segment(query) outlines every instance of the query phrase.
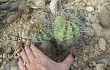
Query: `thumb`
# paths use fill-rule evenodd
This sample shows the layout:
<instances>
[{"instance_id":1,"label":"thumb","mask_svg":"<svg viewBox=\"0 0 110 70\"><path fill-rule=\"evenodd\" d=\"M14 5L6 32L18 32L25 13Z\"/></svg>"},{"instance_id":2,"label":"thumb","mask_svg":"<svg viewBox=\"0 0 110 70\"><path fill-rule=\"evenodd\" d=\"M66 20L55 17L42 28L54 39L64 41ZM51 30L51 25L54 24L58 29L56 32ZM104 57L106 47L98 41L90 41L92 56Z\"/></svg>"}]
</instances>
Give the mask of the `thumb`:
<instances>
[{"instance_id":1,"label":"thumb","mask_svg":"<svg viewBox=\"0 0 110 70\"><path fill-rule=\"evenodd\" d=\"M73 64L75 57L75 56L71 54L72 55L70 55L63 61L63 65L64 64L68 67L72 66L70 65Z\"/></svg>"}]
</instances>

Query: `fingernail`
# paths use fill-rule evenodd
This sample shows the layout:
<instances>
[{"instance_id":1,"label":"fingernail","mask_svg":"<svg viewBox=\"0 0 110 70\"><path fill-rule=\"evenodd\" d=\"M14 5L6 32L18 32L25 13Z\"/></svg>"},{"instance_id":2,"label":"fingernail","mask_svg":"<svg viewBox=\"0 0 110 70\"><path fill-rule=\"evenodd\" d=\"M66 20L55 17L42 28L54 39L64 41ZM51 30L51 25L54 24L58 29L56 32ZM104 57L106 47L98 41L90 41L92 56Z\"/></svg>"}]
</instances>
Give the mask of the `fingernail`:
<instances>
[{"instance_id":1,"label":"fingernail","mask_svg":"<svg viewBox=\"0 0 110 70\"><path fill-rule=\"evenodd\" d=\"M19 58L17 58L17 61L19 61Z\"/></svg>"},{"instance_id":2,"label":"fingernail","mask_svg":"<svg viewBox=\"0 0 110 70\"><path fill-rule=\"evenodd\" d=\"M75 60L75 55L73 54L72 55L72 56Z\"/></svg>"},{"instance_id":3,"label":"fingernail","mask_svg":"<svg viewBox=\"0 0 110 70\"><path fill-rule=\"evenodd\" d=\"M32 45L29 43L28 42L27 47L30 47Z\"/></svg>"},{"instance_id":4,"label":"fingernail","mask_svg":"<svg viewBox=\"0 0 110 70\"><path fill-rule=\"evenodd\" d=\"M19 52L22 52L22 48L20 48Z\"/></svg>"},{"instance_id":5,"label":"fingernail","mask_svg":"<svg viewBox=\"0 0 110 70\"><path fill-rule=\"evenodd\" d=\"M25 46L24 42L22 42L19 44L21 48L24 48Z\"/></svg>"}]
</instances>

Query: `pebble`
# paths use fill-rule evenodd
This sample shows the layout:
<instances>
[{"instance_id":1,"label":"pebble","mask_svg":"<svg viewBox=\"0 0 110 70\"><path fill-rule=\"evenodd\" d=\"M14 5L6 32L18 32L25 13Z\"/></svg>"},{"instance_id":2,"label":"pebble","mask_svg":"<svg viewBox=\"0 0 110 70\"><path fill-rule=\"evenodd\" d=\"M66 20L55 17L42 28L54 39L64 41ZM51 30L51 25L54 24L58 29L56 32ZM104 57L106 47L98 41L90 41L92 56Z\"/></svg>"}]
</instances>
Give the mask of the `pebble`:
<instances>
[{"instance_id":1,"label":"pebble","mask_svg":"<svg viewBox=\"0 0 110 70\"><path fill-rule=\"evenodd\" d=\"M83 60L86 61L88 60L88 56L83 56Z\"/></svg>"},{"instance_id":2,"label":"pebble","mask_svg":"<svg viewBox=\"0 0 110 70\"><path fill-rule=\"evenodd\" d=\"M7 2L0 5L0 10L6 10L10 9L11 6L9 2Z\"/></svg>"},{"instance_id":3,"label":"pebble","mask_svg":"<svg viewBox=\"0 0 110 70\"><path fill-rule=\"evenodd\" d=\"M89 12L95 11L94 10L94 8L90 6L85 8L87 9L86 10Z\"/></svg>"},{"instance_id":4,"label":"pebble","mask_svg":"<svg viewBox=\"0 0 110 70\"><path fill-rule=\"evenodd\" d=\"M94 36L94 31L91 27L87 27L83 30L85 30L85 34L89 36Z\"/></svg>"},{"instance_id":5,"label":"pebble","mask_svg":"<svg viewBox=\"0 0 110 70\"><path fill-rule=\"evenodd\" d=\"M92 61L92 65L95 66L96 66L96 62L94 61Z\"/></svg>"},{"instance_id":6,"label":"pebble","mask_svg":"<svg viewBox=\"0 0 110 70\"><path fill-rule=\"evenodd\" d=\"M0 58L2 58L2 55L0 55Z\"/></svg>"},{"instance_id":7,"label":"pebble","mask_svg":"<svg viewBox=\"0 0 110 70\"><path fill-rule=\"evenodd\" d=\"M82 70L92 70L88 67L86 67Z\"/></svg>"},{"instance_id":8,"label":"pebble","mask_svg":"<svg viewBox=\"0 0 110 70\"><path fill-rule=\"evenodd\" d=\"M103 69L104 65L104 64L97 64L96 66L96 70L105 70Z\"/></svg>"},{"instance_id":9,"label":"pebble","mask_svg":"<svg viewBox=\"0 0 110 70\"><path fill-rule=\"evenodd\" d=\"M58 0L52 0L50 3L50 9L52 14L55 14L57 12L57 8Z\"/></svg>"},{"instance_id":10,"label":"pebble","mask_svg":"<svg viewBox=\"0 0 110 70\"><path fill-rule=\"evenodd\" d=\"M98 16L100 21L100 25L104 28L105 28L105 29L110 27L110 15L108 10L104 7L99 14L99 16Z\"/></svg>"},{"instance_id":11,"label":"pebble","mask_svg":"<svg viewBox=\"0 0 110 70\"><path fill-rule=\"evenodd\" d=\"M1 44L0 43L0 48L2 48Z\"/></svg>"},{"instance_id":12,"label":"pebble","mask_svg":"<svg viewBox=\"0 0 110 70\"><path fill-rule=\"evenodd\" d=\"M6 53L8 53L8 54L13 51L11 50L10 46L8 49L7 47Z\"/></svg>"},{"instance_id":13,"label":"pebble","mask_svg":"<svg viewBox=\"0 0 110 70\"><path fill-rule=\"evenodd\" d=\"M100 38L99 42L98 40L99 48L103 51L107 50L106 49L106 46L107 44L104 38Z\"/></svg>"},{"instance_id":14,"label":"pebble","mask_svg":"<svg viewBox=\"0 0 110 70\"><path fill-rule=\"evenodd\" d=\"M93 23L92 26L92 28L96 31L94 32L98 35L96 36L101 36L103 33L102 28L98 23Z\"/></svg>"},{"instance_id":15,"label":"pebble","mask_svg":"<svg viewBox=\"0 0 110 70\"><path fill-rule=\"evenodd\" d=\"M5 53L3 55L4 60L5 59L9 56Z\"/></svg>"},{"instance_id":16,"label":"pebble","mask_svg":"<svg viewBox=\"0 0 110 70\"><path fill-rule=\"evenodd\" d=\"M0 2L5 2L9 0L7 0L0 0Z\"/></svg>"},{"instance_id":17,"label":"pebble","mask_svg":"<svg viewBox=\"0 0 110 70\"><path fill-rule=\"evenodd\" d=\"M27 4L32 8L34 9L43 8L45 5L45 0L27 0Z\"/></svg>"},{"instance_id":18,"label":"pebble","mask_svg":"<svg viewBox=\"0 0 110 70\"><path fill-rule=\"evenodd\" d=\"M104 30L103 33L104 33L103 36L105 39L110 40L110 30Z\"/></svg>"},{"instance_id":19,"label":"pebble","mask_svg":"<svg viewBox=\"0 0 110 70\"><path fill-rule=\"evenodd\" d=\"M2 59L0 59L0 62L2 62Z\"/></svg>"},{"instance_id":20,"label":"pebble","mask_svg":"<svg viewBox=\"0 0 110 70\"><path fill-rule=\"evenodd\" d=\"M15 20L16 20L19 14L18 13L14 13L16 14L10 15L7 19L7 23L11 23Z\"/></svg>"},{"instance_id":21,"label":"pebble","mask_svg":"<svg viewBox=\"0 0 110 70\"><path fill-rule=\"evenodd\" d=\"M90 22L85 22L85 25L88 27L92 25Z\"/></svg>"},{"instance_id":22,"label":"pebble","mask_svg":"<svg viewBox=\"0 0 110 70\"><path fill-rule=\"evenodd\" d=\"M104 66L106 66L110 63L109 62L110 59L108 58L109 59L105 58L99 61L99 62L104 64Z\"/></svg>"},{"instance_id":23,"label":"pebble","mask_svg":"<svg viewBox=\"0 0 110 70\"><path fill-rule=\"evenodd\" d=\"M75 2L81 2L83 0L75 0Z\"/></svg>"}]
</instances>

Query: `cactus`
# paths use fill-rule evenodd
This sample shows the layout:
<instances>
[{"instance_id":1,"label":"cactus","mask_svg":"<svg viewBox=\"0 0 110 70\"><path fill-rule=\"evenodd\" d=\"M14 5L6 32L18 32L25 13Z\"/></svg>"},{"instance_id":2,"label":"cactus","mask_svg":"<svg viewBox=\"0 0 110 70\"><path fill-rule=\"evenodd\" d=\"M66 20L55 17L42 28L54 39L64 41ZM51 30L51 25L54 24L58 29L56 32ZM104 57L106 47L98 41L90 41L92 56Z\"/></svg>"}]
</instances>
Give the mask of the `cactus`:
<instances>
[{"instance_id":1,"label":"cactus","mask_svg":"<svg viewBox=\"0 0 110 70\"><path fill-rule=\"evenodd\" d=\"M49 41L50 40L52 35L52 31L50 30L50 26L49 22L45 20L46 21L41 20L40 21L33 25L31 31L31 35L32 41L37 43L41 43L45 41Z\"/></svg>"},{"instance_id":2,"label":"cactus","mask_svg":"<svg viewBox=\"0 0 110 70\"><path fill-rule=\"evenodd\" d=\"M60 43L66 45L72 44L74 41L75 39L75 41L79 39L80 37L80 22L73 17L69 16L57 16L52 24L54 26L51 26L50 22L46 20L42 21L42 20L36 24L34 26L32 30L33 37L32 38L34 42L38 42L43 43L41 42L52 40L50 39L54 37L56 39L57 43Z\"/></svg>"},{"instance_id":3,"label":"cactus","mask_svg":"<svg viewBox=\"0 0 110 70\"><path fill-rule=\"evenodd\" d=\"M63 43L61 44L67 45L71 44L74 40L78 40L80 36L80 33L79 22L73 18L72 19L69 15L68 17L57 16L53 24L54 28L54 36L58 43Z\"/></svg>"}]
</instances>

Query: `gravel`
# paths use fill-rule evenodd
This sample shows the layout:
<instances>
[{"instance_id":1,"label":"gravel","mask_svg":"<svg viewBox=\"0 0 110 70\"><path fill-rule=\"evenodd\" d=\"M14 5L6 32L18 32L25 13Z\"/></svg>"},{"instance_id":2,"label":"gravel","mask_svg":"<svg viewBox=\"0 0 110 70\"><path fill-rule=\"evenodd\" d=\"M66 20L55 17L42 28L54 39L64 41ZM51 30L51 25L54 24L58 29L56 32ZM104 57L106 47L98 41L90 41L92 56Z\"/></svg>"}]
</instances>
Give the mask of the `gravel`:
<instances>
[{"instance_id":1,"label":"gravel","mask_svg":"<svg viewBox=\"0 0 110 70\"><path fill-rule=\"evenodd\" d=\"M82 24L83 28L81 32L82 34L81 39L82 40L78 41L78 44L74 44L66 50L62 50L62 48L61 48L56 52L56 48L50 48L55 52L53 52L48 49L50 49L49 46L47 51L48 51L47 55L49 54L55 61L54 57L57 58L59 62L64 60L63 59L69 54L67 53L75 53L76 57L76 60L71 67L71 70L103 70L105 69L110 70L110 57L106 57L109 56L110 56L110 46L109 48L110 42L109 43L110 37L110 31L109 27L110 23L109 22L110 16L110 11L109 6L110 8L110 4L107 0L107 2L104 0L65 0L62 5L65 10L69 10L79 17L82 22ZM46 4L44 0L28 0L28 2L27 2L24 0L0 0L0 65L1 69L0 70L15 70L19 69L17 65L16 58L20 57L19 56L18 52L20 47L19 46L21 42L25 42L25 43L29 42L29 38L28 33L31 25L35 24L36 20L42 18L42 19L49 18L53 18L52 16L50 17L51 13L57 12L56 11L56 10L49 7L50 3L51 0L46 0ZM58 58L57 56L53 56L51 55L54 54L57 53L58 54ZM71 10L72 7L75 10ZM70 2L71 4L71 9L70 6ZM55 4L54 7L56 8ZM43 51L46 52L46 50Z\"/></svg>"}]
</instances>

